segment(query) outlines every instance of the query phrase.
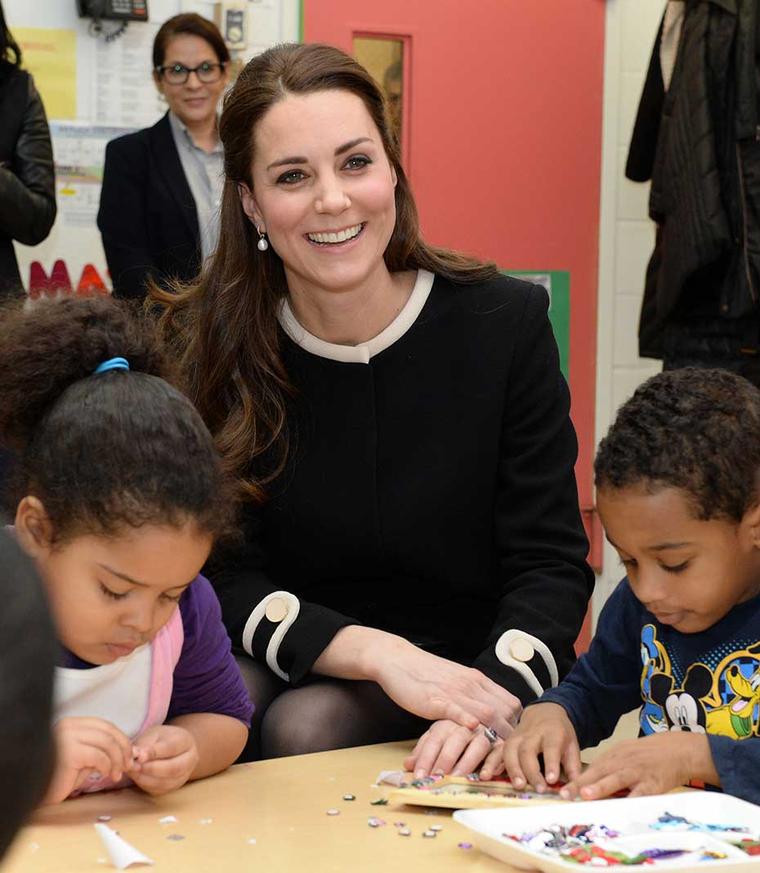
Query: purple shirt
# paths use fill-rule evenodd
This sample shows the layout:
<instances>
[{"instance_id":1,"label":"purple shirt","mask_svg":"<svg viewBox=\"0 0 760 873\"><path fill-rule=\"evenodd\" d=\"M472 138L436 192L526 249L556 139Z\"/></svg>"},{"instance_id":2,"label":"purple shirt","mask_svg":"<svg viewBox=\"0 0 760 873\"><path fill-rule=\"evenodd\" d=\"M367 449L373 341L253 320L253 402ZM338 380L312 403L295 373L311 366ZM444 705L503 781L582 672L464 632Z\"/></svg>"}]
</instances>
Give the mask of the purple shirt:
<instances>
[{"instance_id":1,"label":"purple shirt","mask_svg":"<svg viewBox=\"0 0 760 873\"><path fill-rule=\"evenodd\" d=\"M173 687L167 721L178 716L196 713L215 713L237 718L250 728L253 706L231 650L230 640L222 621L219 603L209 581L199 575L182 594L179 604L184 636L183 647L173 675ZM60 666L78 669L87 669L95 666L80 659L67 649L63 649Z\"/></svg>"}]
</instances>

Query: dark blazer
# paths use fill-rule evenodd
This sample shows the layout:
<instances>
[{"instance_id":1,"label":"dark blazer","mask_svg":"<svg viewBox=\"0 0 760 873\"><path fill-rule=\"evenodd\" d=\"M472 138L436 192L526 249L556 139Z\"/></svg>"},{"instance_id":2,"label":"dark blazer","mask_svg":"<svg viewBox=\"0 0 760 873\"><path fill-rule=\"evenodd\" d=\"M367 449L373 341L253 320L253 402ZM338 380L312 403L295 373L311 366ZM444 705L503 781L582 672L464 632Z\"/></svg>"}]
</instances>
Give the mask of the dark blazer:
<instances>
[{"instance_id":1,"label":"dark blazer","mask_svg":"<svg viewBox=\"0 0 760 873\"><path fill-rule=\"evenodd\" d=\"M310 353L283 336L283 362L297 392L290 406L291 432L298 435L288 469L270 485L269 501L262 507L247 506L242 517L245 542L217 552L208 567L232 642L262 663L275 663L297 686L339 629L349 624L365 624L394 633L447 658L474 666L526 702L536 696L520 673L496 656L496 642L510 628L540 639L552 655L560 679L575 661L574 647L595 579L585 561L588 545L579 513L574 471L578 445L569 415L569 392L559 369L558 352L547 315L548 297L543 289L509 277L463 286L437 276L422 311L407 332L366 364L341 362ZM528 664L544 689L554 684L548 662L537 650ZM286 591L288 625L265 612L266 598L282 598Z\"/></svg>"},{"instance_id":2,"label":"dark blazer","mask_svg":"<svg viewBox=\"0 0 760 873\"><path fill-rule=\"evenodd\" d=\"M48 236L56 216L54 163L49 130L43 105L30 74L0 60L0 300L10 295L23 294L23 288L13 245L13 239L27 245L37 245Z\"/></svg>"},{"instance_id":3,"label":"dark blazer","mask_svg":"<svg viewBox=\"0 0 760 873\"><path fill-rule=\"evenodd\" d=\"M196 206L177 151L167 114L153 126L113 140L107 144L99 211L97 220L113 284L114 296L141 300L145 295L145 282L151 276L164 286L171 277L189 281L198 273L200 266L200 238Z\"/></svg>"}]
</instances>

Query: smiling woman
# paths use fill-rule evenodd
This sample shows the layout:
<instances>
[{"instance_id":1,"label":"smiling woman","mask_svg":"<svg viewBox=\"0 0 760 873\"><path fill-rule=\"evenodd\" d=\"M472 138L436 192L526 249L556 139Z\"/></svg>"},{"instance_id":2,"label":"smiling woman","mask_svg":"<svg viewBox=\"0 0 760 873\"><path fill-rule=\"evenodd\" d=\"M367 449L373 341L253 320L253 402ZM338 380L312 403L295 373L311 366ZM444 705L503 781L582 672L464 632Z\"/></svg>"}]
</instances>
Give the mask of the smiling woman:
<instances>
[{"instance_id":1,"label":"smiling woman","mask_svg":"<svg viewBox=\"0 0 760 873\"><path fill-rule=\"evenodd\" d=\"M285 45L269 50L248 63L226 100L220 123L226 170L219 249L196 285L156 295L168 308L163 322L181 357L187 389L212 431L244 505L245 543L214 556L209 568L257 706L249 753L270 757L413 736L435 721L408 764L423 773L433 768L471 772L510 729L522 705L568 670L592 583L573 476L576 444L543 289L501 276L495 267L424 243L388 108L367 70L338 49L321 45Z\"/></svg>"},{"instance_id":2,"label":"smiling woman","mask_svg":"<svg viewBox=\"0 0 760 873\"><path fill-rule=\"evenodd\" d=\"M213 23L194 13L184 13L168 19L157 32L153 47L153 77L156 87L169 106L166 115L153 127L113 140L107 146L98 222L116 297L143 299L146 281L153 280L165 284L174 278L191 279L199 272L202 261L214 251L218 237L218 217L223 181L223 152L217 129L217 105L228 83L230 56L221 34Z\"/></svg>"}]
</instances>

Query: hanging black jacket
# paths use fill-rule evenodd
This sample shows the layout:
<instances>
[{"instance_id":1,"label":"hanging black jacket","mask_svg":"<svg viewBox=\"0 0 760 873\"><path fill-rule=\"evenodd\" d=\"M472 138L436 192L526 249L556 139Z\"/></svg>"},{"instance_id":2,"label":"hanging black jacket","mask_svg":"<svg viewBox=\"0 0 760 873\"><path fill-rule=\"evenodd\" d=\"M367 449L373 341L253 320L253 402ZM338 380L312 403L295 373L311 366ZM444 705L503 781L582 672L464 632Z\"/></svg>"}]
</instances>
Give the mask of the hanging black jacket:
<instances>
[{"instance_id":1,"label":"hanging black jacket","mask_svg":"<svg viewBox=\"0 0 760 873\"><path fill-rule=\"evenodd\" d=\"M56 216L55 181L52 147L43 105L30 74L0 60L0 302L9 296L24 293L13 244L14 240L27 245L37 245L48 236Z\"/></svg>"},{"instance_id":2,"label":"hanging black jacket","mask_svg":"<svg viewBox=\"0 0 760 873\"><path fill-rule=\"evenodd\" d=\"M756 308L760 286L760 144L758 140L758 17L756 0L688 0L674 71L669 89L665 94L659 63L660 36L655 44L629 151L626 175L634 181L652 180L649 213L658 226L656 246L648 267L640 328L640 354L661 358L660 332L665 321L677 311L734 319L749 315Z\"/></svg>"}]
</instances>

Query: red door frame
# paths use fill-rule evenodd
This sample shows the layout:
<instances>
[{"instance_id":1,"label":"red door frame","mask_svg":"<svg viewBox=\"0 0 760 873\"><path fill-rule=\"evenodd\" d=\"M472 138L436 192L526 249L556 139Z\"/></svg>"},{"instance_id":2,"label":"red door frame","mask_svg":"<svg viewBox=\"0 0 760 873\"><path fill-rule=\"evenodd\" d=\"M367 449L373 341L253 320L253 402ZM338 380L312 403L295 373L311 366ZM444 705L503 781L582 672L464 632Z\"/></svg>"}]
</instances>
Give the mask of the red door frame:
<instances>
[{"instance_id":1,"label":"red door frame","mask_svg":"<svg viewBox=\"0 0 760 873\"><path fill-rule=\"evenodd\" d=\"M570 324L570 379L573 419L580 444L576 469L580 503L590 542L590 562L600 568L603 538L594 507L592 465L595 442L596 311L601 163L605 0L540 0L478 0L478 4L464 4L459 0L383 0L304 0L304 36L307 41L332 43L351 53L354 35L382 35L406 38L412 61L406 65L404 124L409 136L407 172L415 192L424 233L433 243L472 252L512 270L569 270L571 289ZM590 635L588 619L578 643L584 648Z\"/></svg>"}]
</instances>

